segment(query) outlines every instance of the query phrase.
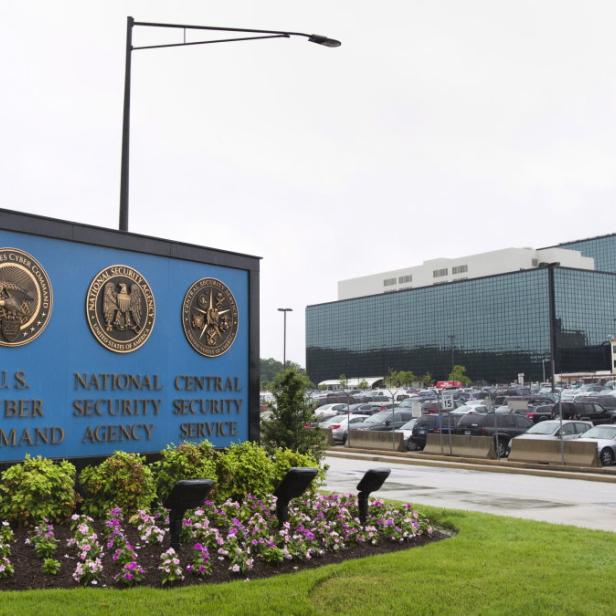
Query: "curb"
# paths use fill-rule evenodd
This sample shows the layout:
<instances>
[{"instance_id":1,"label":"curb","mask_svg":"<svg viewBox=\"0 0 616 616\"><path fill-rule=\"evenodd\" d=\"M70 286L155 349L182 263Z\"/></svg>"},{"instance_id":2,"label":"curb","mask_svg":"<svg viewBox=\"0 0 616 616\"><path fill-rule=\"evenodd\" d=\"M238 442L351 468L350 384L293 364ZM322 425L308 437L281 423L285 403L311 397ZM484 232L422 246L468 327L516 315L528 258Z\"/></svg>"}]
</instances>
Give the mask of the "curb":
<instances>
[{"instance_id":1,"label":"curb","mask_svg":"<svg viewBox=\"0 0 616 616\"><path fill-rule=\"evenodd\" d=\"M616 473L608 472L594 472L579 467L567 468L566 470L562 467L547 468L534 466L512 466L508 463L489 460L479 460L471 462L445 459L435 456L428 458L421 458L398 452L375 452L375 450L365 450L359 449L352 451L348 450L326 449L325 454L331 457L403 464L469 470L510 474L516 474L556 478L573 479L606 483L616 483Z\"/></svg>"}]
</instances>

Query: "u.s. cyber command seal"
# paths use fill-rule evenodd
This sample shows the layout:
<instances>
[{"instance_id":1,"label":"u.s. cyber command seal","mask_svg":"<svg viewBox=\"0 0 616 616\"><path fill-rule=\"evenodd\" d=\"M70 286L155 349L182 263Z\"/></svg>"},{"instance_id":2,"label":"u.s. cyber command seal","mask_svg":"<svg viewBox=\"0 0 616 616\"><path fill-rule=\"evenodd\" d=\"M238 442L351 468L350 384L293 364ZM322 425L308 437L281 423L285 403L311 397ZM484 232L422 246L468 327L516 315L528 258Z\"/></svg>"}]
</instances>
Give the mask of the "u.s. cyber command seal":
<instances>
[{"instance_id":1,"label":"u.s. cyber command seal","mask_svg":"<svg viewBox=\"0 0 616 616\"><path fill-rule=\"evenodd\" d=\"M43 332L49 321L53 303L53 293L49 277L44 269L33 256L26 252L15 248L0 248L0 346L13 347L23 345L33 341Z\"/></svg>"},{"instance_id":2,"label":"u.s. cyber command seal","mask_svg":"<svg viewBox=\"0 0 616 616\"><path fill-rule=\"evenodd\" d=\"M153 329L156 311L153 293L147 281L138 271L128 265L111 265L100 271L91 282L86 297L86 311L89 327L99 343L109 350L118 353L128 353L139 349L148 339Z\"/></svg>"},{"instance_id":3,"label":"u.s. cyber command seal","mask_svg":"<svg viewBox=\"0 0 616 616\"><path fill-rule=\"evenodd\" d=\"M204 278L195 282L186 293L182 306L182 324L187 339L191 346L199 353L207 357L217 357L227 352L234 342L238 328L238 310L235 298L227 286L219 280L212 278Z\"/></svg>"}]
</instances>

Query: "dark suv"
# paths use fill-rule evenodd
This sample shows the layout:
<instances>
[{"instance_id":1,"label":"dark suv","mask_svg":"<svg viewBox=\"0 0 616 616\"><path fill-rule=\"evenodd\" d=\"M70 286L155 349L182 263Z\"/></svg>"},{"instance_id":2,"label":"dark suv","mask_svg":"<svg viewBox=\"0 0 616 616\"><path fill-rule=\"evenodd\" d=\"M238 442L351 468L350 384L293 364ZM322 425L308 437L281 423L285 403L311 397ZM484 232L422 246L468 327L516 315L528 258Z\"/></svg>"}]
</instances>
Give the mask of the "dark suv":
<instances>
[{"instance_id":1,"label":"dark suv","mask_svg":"<svg viewBox=\"0 0 616 616\"><path fill-rule=\"evenodd\" d=\"M353 430L388 431L396 430L409 421L412 417L412 413L410 409L402 409L396 408L394 411L388 410L381 411L369 417L363 422L356 427L353 427Z\"/></svg>"},{"instance_id":2,"label":"dark suv","mask_svg":"<svg viewBox=\"0 0 616 616\"><path fill-rule=\"evenodd\" d=\"M562 402L562 409L563 419L577 419L590 421L595 425L597 425L616 422L616 410L612 409L607 409L603 406L594 402L586 401L582 402L579 401L575 402ZM554 417L559 417L559 404L555 404L553 408Z\"/></svg>"},{"instance_id":3,"label":"dark suv","mask_svg":"<svg viewBox=\"0 0 616 616\"><path fill-rule=\"evenodd\" d=\"M476 436L493 436L495 440L495 446L498 457L505 457L506 455L510 439L523 433L529 428L534 425L533 421L524 416L513 413L511 414L497 414L493 413L485 414L468 413L462 417L454 430L455 434L471 435Z\"/></svg>"},{"instance_id":4,"label":"dark suv","mask_svg":"<svg viewBox=\"0 0 616 616\"><path fill-rule=\"evenodd\" d=\"M432 432L448 434L453 432L461 416L445 414L440 415L436 414L430 414L422 416L418 419L413 428L409 441L416 448L421 450L425 447L427 439L427 434Z\"/></svg>"},{"instance_id":5,"label":"dark suv","mask_svg":"<svg viewBox=\"0 0 616 616\"><path fill-rule=\"evenodd\" d=\"M529 419L534 423L538 423L545 420L553 419L553 412L554 407L553 402L549 404L544 404L536 406L529 406L528 410L518 410L512 411L516 414L527 417Z\"/></svg>"}]
</instances>

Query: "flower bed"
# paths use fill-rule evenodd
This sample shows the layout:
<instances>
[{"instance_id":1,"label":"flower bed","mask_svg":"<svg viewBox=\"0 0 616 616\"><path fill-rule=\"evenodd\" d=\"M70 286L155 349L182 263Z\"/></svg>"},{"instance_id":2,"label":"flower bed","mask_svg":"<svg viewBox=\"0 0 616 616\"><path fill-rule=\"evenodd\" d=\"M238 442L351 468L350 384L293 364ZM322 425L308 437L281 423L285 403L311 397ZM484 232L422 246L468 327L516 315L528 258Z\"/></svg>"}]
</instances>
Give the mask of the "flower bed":
<instances>
[{"instance_id":1,"label":"flower bed","mask_svg":"<svg viewBox=\"0 0 616 616\"><path fill-rule=\"evenodd\" d=\"M419 515L410 505L390 505L376 499L372 500L365 528L359 521L355 496L318 496L295 499L289 509L289 521L279 528L275 513L275 497L261 499L249 496L240 502L228 500L221 504L206 500L201 507L190 512L183 522L182 545L177 553L169 547L166 515L140 511L128 521L119 508L111 509L104 521L95 521L88 516L74 514L68 526L42 523L32 531L18 529L11 533L7 526L0 538L0 556L6 559L4 573L0 578L0 589L13 589L88 586L98 587L146 585L161 586L262 577L318 565L420 545L444 537L432 529L428 520Z\"/></svg>"}]
</instances>

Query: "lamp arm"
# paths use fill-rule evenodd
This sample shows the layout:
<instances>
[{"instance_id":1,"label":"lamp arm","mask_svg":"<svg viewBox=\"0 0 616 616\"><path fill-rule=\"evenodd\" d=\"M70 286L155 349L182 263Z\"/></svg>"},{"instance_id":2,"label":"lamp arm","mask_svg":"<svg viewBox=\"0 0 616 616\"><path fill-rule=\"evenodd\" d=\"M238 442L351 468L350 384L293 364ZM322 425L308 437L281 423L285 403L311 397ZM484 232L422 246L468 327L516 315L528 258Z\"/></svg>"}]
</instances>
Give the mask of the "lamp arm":
<instances>
[{"instance_id":1,"label":"lamp arm","mask_svg":"<svg viewBox=\"0 0 616 616\"><path fill-rule=\"evenodd\" d=\"M134 26L158 27L165 28L173 28L199 30L248 33L259 34L268 34L290 36L301 36L309 38L312 35L304 33L285 31L264 30L254 29L228 27L208 26L202 26L178 24L161 23L149 22L135 21Z\"/></svg>"},{"instance_id":2,"label":"lamp arm","mask_svg":"<svg viewBox=\"0 0 616 616\"><path fill-rule=\"evenodd\" d=\"M133 46L131 50L139 50L154 49L176 47L200 45L217 43L241 41L258 40L278 38L289 38L289 35L285 34L277 34L275 35L270 35L246 37L242 37L226 39L222 39L203 41L188 42L168 44L141 46Z\"/></svg>"}]
</instances>

